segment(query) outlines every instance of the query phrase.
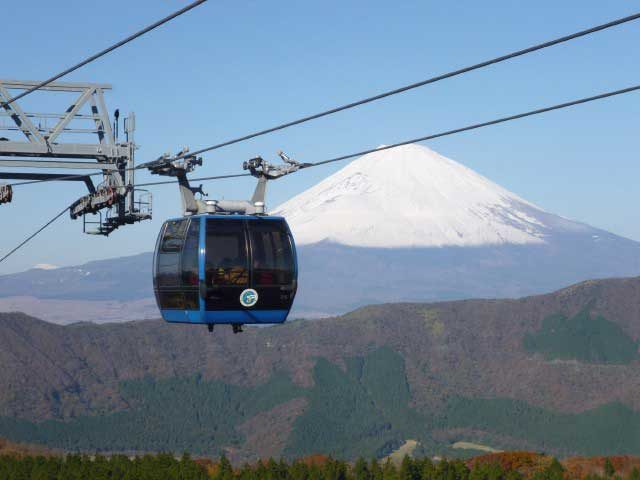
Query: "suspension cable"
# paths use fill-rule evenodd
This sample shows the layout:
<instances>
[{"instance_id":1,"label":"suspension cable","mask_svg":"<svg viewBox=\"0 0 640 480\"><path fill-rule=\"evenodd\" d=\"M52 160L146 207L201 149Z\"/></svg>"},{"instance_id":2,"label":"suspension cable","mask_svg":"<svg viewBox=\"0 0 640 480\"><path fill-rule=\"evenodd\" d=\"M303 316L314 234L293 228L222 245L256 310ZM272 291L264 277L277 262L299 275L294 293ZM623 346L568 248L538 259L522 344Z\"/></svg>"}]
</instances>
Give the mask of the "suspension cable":
<instances>
[{"instance_id":1,"label":"suspension cable","mask_svg":"<svg viewBox=\"0 0 640 480\"><path fill-rule=\"evenodd\" d=\"M202 177L190 178L189 181L203 181L214 180L235 178L242 177L248 177L253 175L246 173L244 174L235 174L216 176ZM135 189L137 187L152 186L169 184L178 183L178 181L174 180L168 180L167 181L163 181L151 182L132 185Z\"/></svg>"},{"instance_id":2,"label":"suspension cable","mask_svg":"<svg viewBox=\"0 0 640 480\"><path fill-rule=\"evenodd\" d=\"M516 51L469 66L414 83L369 97L295 120L252 133L195 151L179 155L178 159L193 155L197 155L231 145L317 119L349 109L353 108L410 90L457 76L492 65L496 64L543 49L582 37L635 20L640 19L640 12L622 18L565 36Z\"/></svg>"},{"instance_id":3,"label":"suspension cable","mask_svg":"<svg viewBox=\"0 0 640 480\"><path fill-rule=\"evenodd\" d=\"M372 149L366 150L308 164L303 168L308 168L349 159L375 152L382 151L413 143L421 142L472 130L507 122L552 111L611 97L628 93L640 90L640 84L630 87L576 100L563 103L522 113L492 120L446 131L416 138Z\"/></svg>"},{"instance_id":4,"label":"suspension cable","mask_svg":"<svg viewBox=\"0 0 640 480\"><path fill-rule=\"evenodd\" d=\"M77 64L28 89L4 102L0 103L0 108L4 108L12 103L41 88L76 70L117 49L164 24L198 6L206 2L208 0L197 0L183 8L133 34L101 51L89 57Z\"/></svg>"},{"instance_id":5,"label":"suspension cable","mask_svg":"<svg viewBox=\"0 0 640 480\"><path fill-rule=\"evenodd\" d=\"M36 231L20 243L10 251L1 258L0 259L0 264L13 254L44 230L52 224L65 213L69 210L69 207L65 207L63 210L51 219Z\"/></svg>"},{"instance_id":6,"label":"suspension cable","mask_svg":"<svg viewBox=\"0 0 640 480\"><path fill-rule=\"evenodd\" d=\"M469 131L545 113L595 101L640 90L640 84L634 86L579 99L525 112L471 125L424 136L376 148L361 151L324 160L311 163L305 163L302 169L314 167L362 156L367 154L391 149L406 145L425 141ZM250 176L250 174L237 174L212 177L191 178L190 181L201 181ZM167 181L138 184L135 186L147 186L177 183L175 180Z\"/></svg>"}]
</instances>

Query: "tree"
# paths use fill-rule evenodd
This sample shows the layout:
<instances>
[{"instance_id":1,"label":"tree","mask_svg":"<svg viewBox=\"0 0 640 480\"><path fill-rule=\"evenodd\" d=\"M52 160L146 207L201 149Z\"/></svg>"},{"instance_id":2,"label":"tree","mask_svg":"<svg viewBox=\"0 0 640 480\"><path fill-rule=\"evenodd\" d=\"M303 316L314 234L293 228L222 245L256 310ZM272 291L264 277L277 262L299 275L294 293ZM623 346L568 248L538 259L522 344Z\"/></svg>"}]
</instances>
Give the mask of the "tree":
<instances>
[{"instance_id":1,"label":"tree","mask_svg":"<svg viewBox=\"0 0 640 480\"><path fill-rule=\"evenodd\" d=\"M370 472L366 461L360 456L356 462L353 468L353 472L354 480L372 480L372 476Z\"/></svg>"},{"instance_id":2,"label":"tree","mask_svg":"<svg viewBox=\"0 0 640 480\"><path fill-rule=\"evenodd\" d=\"M468 476L469 480L502 480L505 476L504 470L500 464L496 463L481 463L476 465L475 465Z\"/></svg>"},{"instance_id":3,"label":"tree","mask_svg":"<svg viewBox=\"0 0 640 480\"><path fill-rule=\"evenodd\" d=\"M615 473L615 469L612 462L610 458L606 458L604 464L604 472L606 477L608 478L612 478Z\"/></svg>"},{"instance_id":4,"label":"tree","mask_svg":"<svg viewBox=\"0 0 640 480\"><path fill-rule=\"evenodd\" d=\"M309 467L303 462L298 460L298 461L293 462L289 469L289 477L293 480L308 480L309 476L310 476L309 471ZM254 480L256 477L247 477L247 480Z\"/></svg>"},{"instance_id":5,"label":"tree","mask_svg":"<svg viewBox=\"0 0 640 480\"><path fill-rule=\"evenodd\" d=\"M345 463L340 461L329 459L324 466L324 476L325 480L346 480L347 476L347 467Z\"/></svg>"},{"instance_id":6,"label":"tree","mask_svg":"<svg viewBox=\"0 0 640 480\"><path fill-rule=\"evenodd\" d=\"M218 470L214 480L232 480L234 476L232 466L230 462L227 457L223 454L220 458L218 465Z\"/></svg>"},{"instance_id":7,"label":"tree","mask_svg":"<svg viewBox=\"0 0 640 480\"><path fill-rule=\"evenodd\" d=\"M398 473L394 463L392 462L390 458L387 458L382 470L383 480L399 480Z\"/></svg>"},{"instance_id":8,"label":"tree","mask_svg":"<svg viewBox=\"0 0 640 480\"><path fill-rule=\"evenodd\" d=\"M556 458L554 458L549 466L542 471L535 474L532 480L564 480L564 475L565 471L564 468Z\"/></svg>"},{"instance_id":9,"label":"tree","mask_svg":"<svg viewBox=\"0 0 640 480\"><path fill-rule=\"evenodd\" d=\"M371 460L370 465L370 472L372 480L383 480L383 474L382 469L378 460L374 458L374 459Z\"/></svg>"},{"instance_id":10,"label":"tree","mask_svg":"<svg viewBox=\"0 0 640 480\"><path fill-rule=\"evenodd\" d=\"M640 480L640 470L636 467L634 467L627 477L627 480Z\"/></svg>"},{"instance_id":11,"label":"tree","mask_svg":"<svg viewBox=\"0 0 640 480\"><path fill-rule=\"evenodd\" d=\"M515 470L508 470L504 476L504 480L523 480L523 476L519 471Z\"/></svg>"},{"instance_id":12,"label":"tree","mask_svg":"<svg viewBox=\"0 0 640 480\"><path fill-rule=\"evenodd\" d=\"M435 474L435 478L439 480L456 480L456 473L453 462L449 462L447 459L443 459L437 463L436 468Z\"/></svg>"},{"instance_id":13,"label":"tree","mask_svg":"<svg viewBox=\"0 0 640 480\"><path fill-rule=\"evenodd\" d=\"M436 471L435 466L431 460L427 456L422 460L421 473L421 480L434 480Z\"/></svg>"},{"instance_id":14,"label":"tree","mask_svg":"<svg viewBox=\"0 0 640 480\"><path fill-rule=\"evenodd\" d=\"M470 473L469 469L463 461L457 460L451 463L452 469L455 474L456 480L468 480Z\"/></svg>"},{"instance_id":15,"label":"tree","mask_svg":"<svg viewBox=\"0 0 640 480\"><path fill-rule=\"evenodd\" d=\"M420 472L417 466L415 461L409 456L405 455L401 464L400 469L399 475L401 480L420 480Z\"/></svg>"}]
</instances>

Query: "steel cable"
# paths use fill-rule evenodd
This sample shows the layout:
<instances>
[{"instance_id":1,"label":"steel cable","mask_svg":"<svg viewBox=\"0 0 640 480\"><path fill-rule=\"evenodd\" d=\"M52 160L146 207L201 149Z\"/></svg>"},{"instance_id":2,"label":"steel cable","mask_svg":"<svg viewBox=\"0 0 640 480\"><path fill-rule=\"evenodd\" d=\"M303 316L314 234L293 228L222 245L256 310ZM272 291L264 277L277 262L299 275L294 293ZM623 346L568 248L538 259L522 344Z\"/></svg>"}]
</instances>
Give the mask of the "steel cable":
<instances>
[{"instance_id":1,"label":"steel cable","mask_svg":"<svg viewBox=\"0 0 640 480\"><path fill-rule=\"evenodd\" d=\"M401 87L318 113L307 116L233 139L178 156L178 159L186 156L197 155L231 145L317 119L329 115L369 103L423 86L434 83L502 62L582 37L629 22L640 19L640 12L619 19L568 35L507 54L469 66Z\"/></svg>"},{"instance_id":2,"label":"steel cable","mask_svg":"<svg viewBox=\"0 0 640 480\"><path fill-rule=\"evenodd\" d=\"M1 263L25 245L31 240L48 227L52 224L65 213L69 210L69 207L65 207L65 209L63 210L46 223L35 232L29 236L19 244L1 258L0 259L0 263Z\"/></svg>"},{"instance_id":3,"label":"steel cable","mask_svg":"<svg viewBox=\"0 0 640 480\"><path fill-rule=\"evenodd\" d=\"M183 8L135 33L116 43L91 56L77 64L59 73L0 104L0 108L3 108L33 92L86 65L118 48L119 48L162 25L206 2L208 0L197 0Z\"/></svg>"}]
</instances>

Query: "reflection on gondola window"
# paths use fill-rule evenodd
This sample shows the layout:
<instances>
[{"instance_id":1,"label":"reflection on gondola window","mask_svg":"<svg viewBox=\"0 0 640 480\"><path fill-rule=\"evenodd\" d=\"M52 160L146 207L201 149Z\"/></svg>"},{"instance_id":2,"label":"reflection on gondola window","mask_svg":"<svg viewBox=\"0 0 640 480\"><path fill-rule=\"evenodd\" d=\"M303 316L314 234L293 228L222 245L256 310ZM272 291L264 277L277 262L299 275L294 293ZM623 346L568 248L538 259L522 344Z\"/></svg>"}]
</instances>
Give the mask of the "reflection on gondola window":
<instances>
[{"instance_id":1,"label":"reflection on gondola window","mask_svg":"<svg viewBox=\"0 0 640 480\"><path fill-rule=\"evenodd\" d=\"M215 221L209 220L207 224L206 247L206 261L205 265L207 286L229 285L242 286L249 284L247 247L243 221Z\"/></svg>"}]
</instances>

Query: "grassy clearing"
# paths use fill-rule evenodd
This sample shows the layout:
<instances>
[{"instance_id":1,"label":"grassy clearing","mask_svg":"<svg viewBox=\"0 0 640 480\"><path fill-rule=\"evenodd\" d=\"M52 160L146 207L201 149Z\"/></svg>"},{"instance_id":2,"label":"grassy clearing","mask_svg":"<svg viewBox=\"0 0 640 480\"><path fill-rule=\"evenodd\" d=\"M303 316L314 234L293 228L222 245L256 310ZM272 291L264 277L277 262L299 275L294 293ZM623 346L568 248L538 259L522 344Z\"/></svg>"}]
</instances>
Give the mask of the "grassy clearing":
<instances>
[{"instance_id":1,"label":"grassy clearing","mask_svg":"<svg viewBox=\"0 0 640 480\"><path fill-rule=\"evenodd\" d=\"M502 450L495 449L489 446L484 445L471 442L460 441L453 443L452 448L457 449L465 449L474 450L491 453L501 453Z\"/></svg>"},{"instance_id":2,"label":"grassy clearing","mask_svg":"<svg viewBox=\"0 0 640 480\"><path fill-rule=\"evenodd\" d=\"M411 456L419 444L419 442L413 439L409 439L402 445L383 460L391 459L392 462L396 464L400 464L406 455Z\"/></svg>"}]
</instances>

